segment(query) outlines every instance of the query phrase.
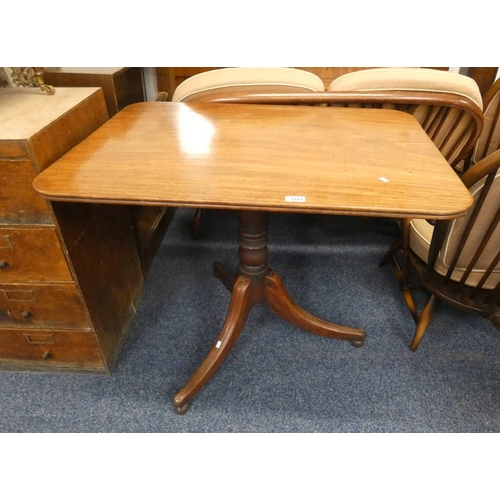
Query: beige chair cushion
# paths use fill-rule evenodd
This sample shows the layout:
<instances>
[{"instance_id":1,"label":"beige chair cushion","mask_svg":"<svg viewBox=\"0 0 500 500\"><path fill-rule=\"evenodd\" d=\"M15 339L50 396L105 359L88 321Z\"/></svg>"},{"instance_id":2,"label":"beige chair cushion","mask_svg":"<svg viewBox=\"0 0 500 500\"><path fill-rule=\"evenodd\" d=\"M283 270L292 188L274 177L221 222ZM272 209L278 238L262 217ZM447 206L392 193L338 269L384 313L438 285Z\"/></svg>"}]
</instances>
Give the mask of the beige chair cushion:
<instances>
[{"instance_id":1,"label":"beige chair cushion","mask_svg":"<svg viewBox=\"0 0 500 500\"><path fill-rule=\"evenodd\" d=\"M181 83L176 89L172 97L172 101L187 101L215 94L240 91L250 89L256 92L292 92L305 91L312 92L325 90L323 82L319 76L306 71L293 68L226 68L204 72L193 76Z\"/></svg>"},{"instance_id":2,"label":"beige chair cushion","mask_svg":"<svg viewBox=\"0 0 500 500\"><path fill-rule=\"evenodd\" d=\"M500 97L500 84L498 87L498 91L491 99L485 107L484 112L484 122L482 131L474 149L472 160L473 163L476 163L498 149L500 145L500 121L499 117Z\"/></svg>"},{"instance_id":3,"label":"beige chair cushion","mask_svg":"<svg viewBox=\"0 0 500 500\"><path fill-rule=\"evenodd\" d=\"M327 90L332 91L365 91L388 90L430 91L449 92L467 97L474 101L481 109L483 104L481 94L477 84L473 79L466 76L446 71L423 68L376 68L347 73L332 81Z\"/></svg>"},{"instance_id":4,"label":"beige chair cushion","mask_svg":"<svg viewBox=\"0 0 500 500\"><path fill-rule=\"evenodd\" d=\"M456 267L452 274L451 279L460 281L488 227L495 216L498 209L500 196L500 172L496 177L472 230L457 262ZM435 264L435 269L440 275L445 276L449 268L456 249L471 215L472 209L467 215L453 221L451 225L447 236ZM425 220L412 219L410 229L410 247L417 256L427 263L430 243L434 227ZM497 227L466 281L467 286L476 286L500 248L500 226ZM500 279L500 263L498 263L493 272L484 284L483 289L494 289ZM476 202L479 198L485 181L484 178L469 189Z\"/></svg>"}]
</instances>

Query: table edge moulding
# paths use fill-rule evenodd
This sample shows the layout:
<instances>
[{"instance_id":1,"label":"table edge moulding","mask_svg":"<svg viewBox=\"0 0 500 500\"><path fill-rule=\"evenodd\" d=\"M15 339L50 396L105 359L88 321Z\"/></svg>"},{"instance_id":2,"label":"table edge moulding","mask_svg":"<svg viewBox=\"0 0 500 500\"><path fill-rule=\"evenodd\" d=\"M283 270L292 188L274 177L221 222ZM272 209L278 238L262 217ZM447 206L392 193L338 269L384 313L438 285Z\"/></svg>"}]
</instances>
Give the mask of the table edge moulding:
<instances>
[{"instance_id":1,"label":"table edge moulding","mask_svg":"<svg viewBox=\"0 0 500 500\"><path fill-rule=\"evenodd\" d=\"M268 212L343 214L380 217L407 217L448 219L462 216L471 206L473 198L413 116L398 111L378 109L332 108L312 106L285 106L156 102L131 105L116 115L95 133L37 177L33 186L40 195L52 201L57 217L64 217L65 207L106 203L118 206L128 204L232 209L239 214L239 264L236 272L230 272L219 262L214 263L214 273L231 293L229 308L224 324L205 360L172 400L178 414L187 411L191 399L219 368L239 336L254 304L265 303L279 317L310 333L348 341L358 348L364 344L365 332L360 328L338 325L313 316L296 304L288 294L280 276L268 266Z\"/></svg>"}]
</instances>

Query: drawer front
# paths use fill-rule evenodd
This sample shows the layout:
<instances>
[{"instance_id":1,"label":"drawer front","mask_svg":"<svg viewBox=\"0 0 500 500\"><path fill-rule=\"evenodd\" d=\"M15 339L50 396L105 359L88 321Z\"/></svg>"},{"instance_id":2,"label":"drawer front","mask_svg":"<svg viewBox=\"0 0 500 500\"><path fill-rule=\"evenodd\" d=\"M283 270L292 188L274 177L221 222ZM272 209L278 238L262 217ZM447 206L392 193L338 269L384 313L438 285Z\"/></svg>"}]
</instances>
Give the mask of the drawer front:
<instances>
[{"instance_id":1,"label":"drawer front","mask_svg":"<svg viewBox=\"0 0 500 500\"><path fill-rule=\"evenodd\" d=\"M0 179L2 179L2 183L0 199L0 220L2 224L47 224L53 221L52 215L47 202L37 195L32 187L32 183L36 175L35 169L31 161L25 160L0 160Z\"/></svg>"},{"instance_id":2,"label":"drawer front","mask_svg":"<svg viewBox=\"0 0 500 500\"><path fill-rule=\"evenodd\" d=\"M0 139L0 156L3 158L13 159L20 158L30 158L30 153L28 141L25 139Z\"/></svg>"},{"instance_id":3,"label":"drawer front","mask_svg":"<svg viewBox=\"0 0 500 500\"><path fill-rule=\"evenodd\" d=\"M107 371L101 356L97 340L93 332L85 331L41 330L30 329L22 330L16 330L0 329L0 369L10 369L23 366L39 370L64 369L76 370Z\"/></svg>"},{"instance_id":4,"label":"drawer front","mask_svg":"<svg viewBox=\"0 0 500 500\"><path fill-rule=\"evenodd\" d=\"M72 277L58 239L56 232L53 227L27 229L4 227L0 227L0 283L52 281L72 281Z\"/></svg>"},{"instance_id":5,"label":"drawer front","mask_svg":"<svg viewBox=\"0 0 500 500\"><path fill-rule=\"evenodd\" d=\"M78 293L75 285L18 285L0 284L0 327L5 328L42 328L63 329L68 328L81 329L90 328L90 324L82 301Z\"/></svg>"}]
</instances>

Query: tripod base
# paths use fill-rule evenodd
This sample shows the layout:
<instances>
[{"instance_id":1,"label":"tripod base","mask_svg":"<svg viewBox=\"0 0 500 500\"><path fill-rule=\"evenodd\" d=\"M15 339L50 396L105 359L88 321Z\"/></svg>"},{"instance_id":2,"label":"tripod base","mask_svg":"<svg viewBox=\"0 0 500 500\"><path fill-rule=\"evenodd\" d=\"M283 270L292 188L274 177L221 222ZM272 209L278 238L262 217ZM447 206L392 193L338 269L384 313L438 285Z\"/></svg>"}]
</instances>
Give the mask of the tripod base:
<instances>
[{"instance_id":1,"label":"tripod base","mask_svg":"<svg viewBox=\"0 0 500 500\"><path fill-rule=\"evenodd\" d=\"M252 212L244 211L240 213L239 248L240 264L236 275L229 274L220 262L214 263L214 273L232 294L226 319L217 339L206 358L186 384L174 397L173 402L177 412L183 414L189 409L188 402L201 388L222 363L238 338L245 324L251 309L255 304L266 303L273 312L284 320L303 330L326 337L350 341L356 347L361 347L365 339L365 332L361 329L337 325L323 320L305 311L291 299L279 275L267 267L267 214L263 212Z\"/></svg>"}]
</instances>

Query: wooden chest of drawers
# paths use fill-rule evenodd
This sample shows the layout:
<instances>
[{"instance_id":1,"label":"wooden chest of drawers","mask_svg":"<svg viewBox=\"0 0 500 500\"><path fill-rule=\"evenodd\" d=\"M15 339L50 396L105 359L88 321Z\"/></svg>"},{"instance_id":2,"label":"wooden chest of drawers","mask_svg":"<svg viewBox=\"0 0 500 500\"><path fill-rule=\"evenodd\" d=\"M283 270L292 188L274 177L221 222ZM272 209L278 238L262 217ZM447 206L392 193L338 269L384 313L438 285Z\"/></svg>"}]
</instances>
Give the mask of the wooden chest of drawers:
<instances>
[{"instance_id":1,"label":"wooden chest of drawers","mask_svg":"<svg viewBox=\"0 0 500 500\"><path fill-rule=\"evenodd\" d=\"M151 220L146 227L137 227L137 213L131 207L119 206L64 204L49 204L37 196L32 188L32 182L36 175L90 134L109 118L102 88L58 88L53 96L42 93L39 89L0 88L0 369L7 370L110 372L117 357L124 337L134 316L143 284L145 261L150 262L154 249L146 256L140 254L146 237L151 239L151 226L158 227L158 220Z\"/></svg>"}]
</instances>

